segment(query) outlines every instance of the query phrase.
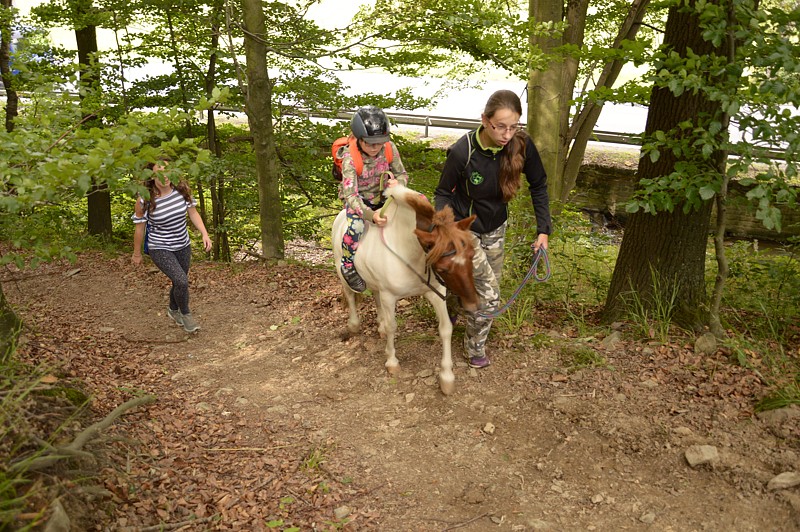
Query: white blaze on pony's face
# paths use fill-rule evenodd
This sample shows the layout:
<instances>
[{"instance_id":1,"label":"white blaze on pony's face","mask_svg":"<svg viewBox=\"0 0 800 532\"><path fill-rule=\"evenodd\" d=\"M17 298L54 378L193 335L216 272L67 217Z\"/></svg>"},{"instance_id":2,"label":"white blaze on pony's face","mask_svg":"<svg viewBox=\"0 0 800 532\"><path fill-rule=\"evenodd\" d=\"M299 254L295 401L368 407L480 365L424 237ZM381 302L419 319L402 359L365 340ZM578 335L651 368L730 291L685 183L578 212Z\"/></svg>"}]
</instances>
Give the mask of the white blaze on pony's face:
<instances>
[{"instance_id":1,"label":"white blaze on pony's face","mask_svg":"<svg viewBox=\"0 0 800 532\"><path fill-rule=\"evenodd\" d=\"M475 312L478 308L478 299L474 284L473 269L473 261L474 251L472 247L467 247L461 255L443 257L434 263L433 267L438 276L442 279L449 290L459 296L462 306L468 311Z\"/></svg>"}]
</instances>

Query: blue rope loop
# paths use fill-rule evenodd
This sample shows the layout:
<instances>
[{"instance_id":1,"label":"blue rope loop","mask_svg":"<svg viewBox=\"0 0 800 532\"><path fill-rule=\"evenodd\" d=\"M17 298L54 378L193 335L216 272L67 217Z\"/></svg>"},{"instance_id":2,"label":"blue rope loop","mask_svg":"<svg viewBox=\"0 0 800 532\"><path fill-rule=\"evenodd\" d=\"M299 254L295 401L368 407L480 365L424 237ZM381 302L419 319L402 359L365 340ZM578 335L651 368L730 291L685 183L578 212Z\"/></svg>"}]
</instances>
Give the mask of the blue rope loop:
<instances>
[{"instance_id":1,"label":"blue rope loop","mask_svg":"<svg viewBox=\"0 0 800 532\"><path fill-rule=\"evenodd\" d=\"M537 282L544 282L550 279L551 273L549 257L545 248L540 246L535 256L531 266L520 285L504 305L494 312L478 311L476 315L483 318L496 318L506 311L520 294L523 288L532 278ZM538 268L540 261L542 261L545 269L544 274L539 275Z\"/></svg>"}]
</instances>

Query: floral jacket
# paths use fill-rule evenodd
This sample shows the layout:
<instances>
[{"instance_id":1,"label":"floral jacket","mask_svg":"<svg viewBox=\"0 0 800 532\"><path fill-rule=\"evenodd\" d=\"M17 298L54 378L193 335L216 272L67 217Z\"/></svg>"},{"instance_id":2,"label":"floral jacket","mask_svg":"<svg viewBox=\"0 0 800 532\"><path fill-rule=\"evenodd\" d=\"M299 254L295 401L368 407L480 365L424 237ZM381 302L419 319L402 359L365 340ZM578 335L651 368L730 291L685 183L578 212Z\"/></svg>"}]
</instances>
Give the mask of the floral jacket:
<instances>
[{"instance_id":1,"label":"floral jacket","mask_svg":"<svg viewBox=\"0 0 800 532\"><path fill-rule=\"evenodd\" d=\"M340 147L339 156L342 160L342 179L339 191L339 197L345 202L345 207L354 212L360 217L371 222L375 211L381 207L383 203L382 193L390 173L403 185L408 185L408 176L394 143L390 142L393 152L392 163L388 162L384 153L385 147L374 157L369 157L363 154L363 171L361 176L357 176L354 164L347 146Z\"/></svg>"}]
</instances>

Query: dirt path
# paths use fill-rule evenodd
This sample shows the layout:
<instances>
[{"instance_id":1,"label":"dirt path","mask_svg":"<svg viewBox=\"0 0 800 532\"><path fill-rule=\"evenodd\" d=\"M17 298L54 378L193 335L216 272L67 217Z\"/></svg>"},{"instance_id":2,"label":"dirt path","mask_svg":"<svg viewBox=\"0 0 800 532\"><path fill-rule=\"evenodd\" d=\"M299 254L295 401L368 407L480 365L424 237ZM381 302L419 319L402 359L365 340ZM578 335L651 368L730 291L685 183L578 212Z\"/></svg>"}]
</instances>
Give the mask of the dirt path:
<instances>
[{"instance_id":1,"label":"dirt path","mask_svg":"<svg viewBox=\"0 0 800 532\"><path fill-rule=\"evenodd\" d=\"M113 433L121 439L97 443L96 452L104 458L96 477L108 491L105 496L68 500L86 530L138 530L164 523L181 530L316 530L467 531L500 530L796 530L798 489L770 490L766 485L777 474L800 469L797 419L790 410L761 420L753 415L752 403L762 390L755 374L729 364L723 351L706 358L694 354L691 345L661 346L624 341L606 348L600 338L577 338L552 309L538 308L529 325L512 334L494 334L490 340L493 366L477 372L458 360L455 395L443 397L434 378L439 351L435 322L422 299L400 306L398 352L403 372L396 378L387 376L370 298L363 300L364 335L346 340L337 284L330 269L285 264L280 266L194 264L192 272L192 307L203 328L197 335L187 336L166 317L166 279L151 267L132 270L125 257L86 256L76 265L48 265L43 274L2 285L30 325L19 352L31 361L61 360L57 374L63 383L79 379L94 391L93 415L100 416L136 394L154 393L159 401L120 420ZM684 454L693 445L713 445L720 455L712 464L691 468ZM605 364L576 370L575 359L586 348ZM461 326L454 333L454 355L460 356Z\"/></svg>"}]
</instances>

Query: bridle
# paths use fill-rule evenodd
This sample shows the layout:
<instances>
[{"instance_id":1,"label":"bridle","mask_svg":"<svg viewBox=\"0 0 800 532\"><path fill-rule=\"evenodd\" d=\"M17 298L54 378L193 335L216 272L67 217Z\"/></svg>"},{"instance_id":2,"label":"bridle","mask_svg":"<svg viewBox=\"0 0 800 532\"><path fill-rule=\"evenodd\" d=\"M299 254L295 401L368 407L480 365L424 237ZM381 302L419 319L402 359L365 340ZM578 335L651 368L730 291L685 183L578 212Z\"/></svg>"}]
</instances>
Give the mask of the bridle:
<instances>
[{"instance_id":1,"label":"bridle","mask_svg":"<svg viewBox=\"0 0 800 532\"><path fill-rule=\"evenodd\" d=\"M384 228L380 227L381 240L386 248L394 255L426 285L439 297L444 301L446 298L446 294L441 293L436 287L431 284L432 275L441 285L447 287L444 281L427 263L427 259L425 270L426 276L421 275L418 271L401 256L390 247L385 239ZM456 250L454 249L443 253L442 257L452 256L456 254ZM436 225L432 223L427 232L432 233Z\"/></svg>"}]
</instances>

